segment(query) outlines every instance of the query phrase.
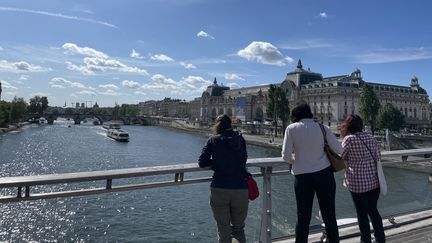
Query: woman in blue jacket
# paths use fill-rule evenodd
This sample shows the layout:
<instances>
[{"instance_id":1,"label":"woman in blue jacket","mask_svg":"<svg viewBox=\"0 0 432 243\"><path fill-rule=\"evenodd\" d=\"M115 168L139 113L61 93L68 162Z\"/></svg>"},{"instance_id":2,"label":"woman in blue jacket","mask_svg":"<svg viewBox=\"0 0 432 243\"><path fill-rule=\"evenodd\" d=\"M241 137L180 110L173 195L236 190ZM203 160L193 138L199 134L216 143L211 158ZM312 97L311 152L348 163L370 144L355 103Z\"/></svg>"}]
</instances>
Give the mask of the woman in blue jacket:
<instances>
[{"instance_id":1,"label":"woman in blue jacket","mask_svg":"<svg viewBox=\"0 0 432 243\"><path fill-rule=\"evenodd\" d=\"M247 153L245 140L239 132L233 131L230 118L225 114L217 117L214 129L214 135L209 138L202 150L199 160L199 167L210 167L214 172L211 185L210 203L217 226L218 234L218 242L223 243L231 243L233 238L242 243L246 242L244 230L245 220L247 216L249 200L248 199L248 187L246 181L247 172L246 169Z\"/></svg>"}]
</instances>

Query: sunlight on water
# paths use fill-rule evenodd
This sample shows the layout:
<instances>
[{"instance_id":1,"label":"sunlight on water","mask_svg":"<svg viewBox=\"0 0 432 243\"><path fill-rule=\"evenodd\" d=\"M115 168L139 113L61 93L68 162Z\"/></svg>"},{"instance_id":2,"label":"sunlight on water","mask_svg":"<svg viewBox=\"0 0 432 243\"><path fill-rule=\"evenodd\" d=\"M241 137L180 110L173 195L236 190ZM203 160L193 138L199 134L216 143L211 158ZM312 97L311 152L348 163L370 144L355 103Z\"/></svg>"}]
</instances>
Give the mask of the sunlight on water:
<instances>
[{"instance_id":1,"label":"sunlight on water","mask_svg":"<svg viewBox=\"0 0 432 243\"><path fill-rule=\"evenodd\" d=\"M99 242L103 241L118 242L130 241L143 242L170 242L174 239L178 242L213 242L215 238L215 225L208 202L209 188L208 183L201 184L79 197L54 199L15 203L4 203L1 208L2 220L0 231L0 241L53 242ZM72 125L69 129L68 124L56 124L24 129L20 132L3 135L0 139L0 177L47 174L177 164L195 162L207 137L182 133L155 127L123 126L132 135L129 143L119 143L107 138L104 130L100 126L80 125ZM391 193L380 201L381 211L386 215L410 208L415 209L432 205L432 191L424 174L386 168L386 173ZM293 233L295 222L295 201L292 176L279 176L272 178L273 236L277 237ZM350 196L341 185L341 174L337 174L337 217L353 217L354 211ZM246 230L249 239L258 239L261 214L261 200L251 201ZM280 157L280 151L248 146L249 158L264 157ZM76 188L76 184L36 187L31 190L48 192L56 189ZM7 191L3 189L1 193L15 195L16 189ZM89 187L104 186L102 181ZM257 177L257 182L261 185L262 179ZM314 215L319 211L315 206ZM315 218L311 223L319 223ZM148 182L155 178L146 178ZM201 174L210 175L206 171Z\"/></svg>"}]
</instances>

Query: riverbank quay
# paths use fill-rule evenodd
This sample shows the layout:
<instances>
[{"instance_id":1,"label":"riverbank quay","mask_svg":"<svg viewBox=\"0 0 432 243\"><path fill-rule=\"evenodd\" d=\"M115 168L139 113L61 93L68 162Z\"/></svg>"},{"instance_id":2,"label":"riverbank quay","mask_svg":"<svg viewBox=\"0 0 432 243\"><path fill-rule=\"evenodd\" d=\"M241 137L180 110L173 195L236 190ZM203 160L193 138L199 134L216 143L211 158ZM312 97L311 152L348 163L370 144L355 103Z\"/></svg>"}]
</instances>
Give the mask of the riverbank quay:
<instances>
[{"instance_id":1,"label":"riverbank quay","mask_svg":"<svg viewBox=\"0 0 432 243\"><path fill-rule=\"evenodd\" d=\"M16 130L17 130L23 127L24 126L31 124L28 122L23 122L21 123L10 125L8 127L4 128L0 128L0 134L2 134Z\"/></svg>"},{"instance_id":2,"label":"riverbank quay","mask_svg":"<svg viewBox=\"0 0 432 243\"><path fill-rule=\"evenodd\" d=\"M247 143L268 148L278 149L282 148L283 137L276 137L261 135L255 135L242 133L243 136ZM187 132L209 136L212 134L211 128L204 128L200 127L193 123L191 123L181 120L174 120L169 123L160 123L159 126L181 130Z\"/></svg>"}]
</instances>

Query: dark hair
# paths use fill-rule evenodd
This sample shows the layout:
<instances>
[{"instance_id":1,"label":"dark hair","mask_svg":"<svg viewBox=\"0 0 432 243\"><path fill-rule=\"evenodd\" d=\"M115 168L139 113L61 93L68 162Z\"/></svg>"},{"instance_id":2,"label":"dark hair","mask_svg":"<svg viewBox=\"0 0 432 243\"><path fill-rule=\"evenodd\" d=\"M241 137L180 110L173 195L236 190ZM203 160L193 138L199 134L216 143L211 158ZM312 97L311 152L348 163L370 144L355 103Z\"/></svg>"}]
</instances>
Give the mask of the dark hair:
<instances>
[{"instance_id":1,"label":"dark hair","mask_svg":"<svg viewBox=\"0 0 432 243\"><path fill-rule=\"evenodd\" d=\"M297 106L292 110L291 115L291 121L293 122L297 122L301 120L301 119L308 118L312 119L313 117L310 106L308 104L304 103Z\"/></svg>"},{"instance_id":2,"label":"dark hair","mask_svg":"<svg viewBox=\"0 0 432 243\"><path fill-rule=\"evenodd\" d=\"M231 120L229 116L225 114L218 116L215 121L216 122L213 128L214 134L220 134L226 130L232 128L231 124Z\"/></svg>"},{"instance_id":3,"label":"dark hair","mask_svg":"<svg viewBox=\"0 0 432 243\"><path fill-rule=\"evenodd\" d=\"M340 127L340 132L342 137L344 137L350 134L355 134L355 133L363 131L363 122L360 116L355 114L351 114L346 118Z\"/></svg>"}]
</instances>

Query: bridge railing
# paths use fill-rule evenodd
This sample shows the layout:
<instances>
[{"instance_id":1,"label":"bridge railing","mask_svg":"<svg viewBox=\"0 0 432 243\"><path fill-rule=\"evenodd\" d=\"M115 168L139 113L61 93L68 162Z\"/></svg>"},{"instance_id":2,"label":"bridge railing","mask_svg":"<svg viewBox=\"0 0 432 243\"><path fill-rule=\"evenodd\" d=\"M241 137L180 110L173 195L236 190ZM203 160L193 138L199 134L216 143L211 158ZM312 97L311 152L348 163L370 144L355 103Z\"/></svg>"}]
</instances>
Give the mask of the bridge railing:
<instances>
[{"instance_id":1,"label":"bridge railing","mask_svg":"<svg viewBox=\"0 0 432 243\"><path fill-rule=\"evenodd\" d=\"M207 182L211 181L211 177L199 177L195 172L209 170L209 168L199 168L197 163L186 164L123 169L57 174L29 176L7 177L0 178L0 188L15 188L15 193L7 195L0 195L0 202L12 202L63 197L81 196L95 194L142 189L157 188ZM260 237L262 242L271 242L272 237L271 226L272 199L271 198L271 176L292 174L289 170L276 169L288 164L278 156L276 158L261 158L249 159L247 163L247 167L255 167L261 170L252 174L256 176L263 176L263 181L261 195L260 199L262 200ZM432 160L428 158L432 153L432 148L391 151L382 152L383 164L392 163L414 163L428 161ZM76 189L57 190L55 186L47 192L40 189L38 186L50 186L71 183L79 183L82 185L96 181L103 181L105 186L92 188L84 187ZM158 181L145 182L139 183L128 183L116 184L117 180L136 177L149 177L151 176L160 177ZM166 180L166 176L172 176L172 179ZM189 175L185 177L186 172Z\"/></svg>"}]
</instances>

